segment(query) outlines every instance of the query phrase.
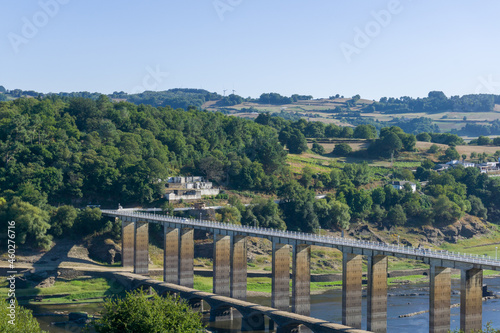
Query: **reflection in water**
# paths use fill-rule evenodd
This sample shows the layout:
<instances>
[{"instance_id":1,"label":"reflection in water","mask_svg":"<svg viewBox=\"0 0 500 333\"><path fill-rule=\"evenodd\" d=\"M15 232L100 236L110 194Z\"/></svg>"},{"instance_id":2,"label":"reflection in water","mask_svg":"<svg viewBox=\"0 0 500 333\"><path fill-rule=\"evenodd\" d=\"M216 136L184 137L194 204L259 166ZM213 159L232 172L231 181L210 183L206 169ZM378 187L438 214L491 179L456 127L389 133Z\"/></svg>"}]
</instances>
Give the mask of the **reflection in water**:
<instances>
[{"instance_id":1,"label":"reflection in water","mask_svg":"<svg viewBox=\"0 0 500 333\"><path fill-rule=\"evenodd\" d=\"M427 313L405 318L398 318L399 315L428 310L428 285L423 284L419 285L403 285L389 289L389 295L394 295L388 298L388 333L428 333L429 314ZM340 290L331 290L324 294L311 296L311 316L329 321L341 323L341 313L342 295ZM83 311L96 314L100 309L100 304L91 304L89 305L78 305L56 306L39 305L29 306L36 313L44 313L58 311ZM494 299L483 302L483 326L488 322L492 322L494 328L500 328L500 299ZM60 327L50 326L50 322L68 320L63 317L38 317L43 330L56 333L81 332L79 327ZM209 330L219 333L240 332L241 319L236 319L232 322L228 321L215 323L209 323ZM500 277L484 279L484 283L488 285L489 290L500 294ZM460 308L451 308L451 330L459 328L460 320ZM460 303L460 297L458 293L460 288L458 280L453 280L451 303ZM248 297L249 302L270 306L271 301L270 297ZM366 329L366 299L364 296L363 301L363 329ZM396 296L400 294L411 294L416 296ZM208 322L208 314L205 318Z\"/></svg>"}]
</instances>

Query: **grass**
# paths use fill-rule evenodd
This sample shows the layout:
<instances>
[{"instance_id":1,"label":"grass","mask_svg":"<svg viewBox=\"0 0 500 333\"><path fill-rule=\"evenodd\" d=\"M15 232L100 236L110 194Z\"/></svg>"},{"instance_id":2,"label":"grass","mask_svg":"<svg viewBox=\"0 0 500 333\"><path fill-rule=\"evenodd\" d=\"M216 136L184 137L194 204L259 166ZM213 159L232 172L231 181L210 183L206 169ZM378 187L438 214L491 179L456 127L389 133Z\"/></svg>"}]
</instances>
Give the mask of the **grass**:
<instances>
[{"instance_id":1,"label":"grass","mask_svg":"<svg viewBox=\"0 0 500 333\"><path fill-rule=\"evenodd\" d=\"M44 298L40 303L70 303L75 302L72 300L87 300L90 298L97 298L91 301L102 301L102 298L123 292L124 288L116 282L114 283L103 278L79 277L72 280L69 280L58 278L53 286L48 288L34 288L16 289L16 297L31 296L58 295L62 297ZM3 281L0 285L0 293L7 295L8 290L6 281ZM23 303L24 299L20 302Z\"/></svg>"},{"instance_id":2,"label":"grass","mask_svg":"<svg viewBox=\"0 0 500 333\"><path fill-rule=\"evenodd\" d=\"M470 239L460 240L455 244L449 243L444 243L441 248L448 251L464 253L476 255L486 255L494 258L496 251L495 247L500 247L500 244L493 244L496 243L500 243L500 233L497 226L492 226L497 229L485 236L475 237Z\"/></svg>"}]
</instances>

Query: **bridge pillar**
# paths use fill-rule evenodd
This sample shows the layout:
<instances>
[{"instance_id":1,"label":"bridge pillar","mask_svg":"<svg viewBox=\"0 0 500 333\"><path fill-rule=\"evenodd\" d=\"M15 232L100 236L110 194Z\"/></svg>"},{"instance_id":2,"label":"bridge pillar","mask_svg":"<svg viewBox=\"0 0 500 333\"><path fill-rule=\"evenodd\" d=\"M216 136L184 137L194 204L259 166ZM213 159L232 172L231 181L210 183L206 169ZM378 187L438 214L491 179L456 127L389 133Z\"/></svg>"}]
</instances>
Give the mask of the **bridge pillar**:
<instances>
[{"instance_id":1,"label":"bridge pillar","mask_svg":"<svg viewBox=\"0 0 500 333\"><path fill-rule=\"evenodd\" d=\"M229 297L231 292L230 283L231 253L231 237L214 233L213 262L214 262L213 269L213 293L219 295ZM210 310L210 321L232 320L232 310L230 307L214 308Z\"/></svg>"},{"instance_id":2,"label":"bridge pillar","mask_svg":"<svg viewBox=\"0 0 500 333\"><path fill-rule=\"evenodd\" d=\"M231 241L230 236L221 235L216 233L214 234L213 261L213 293L223 296L230 296L230 249Z\"/></svg>"},{"instance_id":3,"label":"bridge pillar","mask_svg":"<svg viewBox=\"0 0 500 333\"><path fill-rule=\"evenodd\" d=\"M246 300L247 282L247 250L246 237L237 235L231 238L232 242L231 261L231 297L241 300Z\"/></svg>"},{"instance_id":4,"label":"bridge pillar","mask_svg":"<svg viewBox=\"0 0 500 333\"><path fill-rule=\"evenodd\" d=\"M431 265L429 277L430 281L430 297L429 302L430 304L429 326L429 333L447 333L450 328L450 308L451 286L451 272L449 268L442 267Z\"/></svg>"},{"instance_id":5,"label":"bridge pillar","mask_svg":"<svg viewBox=\"0 0 500 333\"><path fill-rule=\"evenodd\" d=\"M134 254L134 274L148 274L149 258L148 248L149 242L148 228L149 224L146 222L135 222L135 236L134 243L135 247Z\"/></svg>"},{"instance_id":6,"label":"bridge pillar","mask_svg":"<svg viewBox=\"0 0 500 333\"><path fill-rule=\"evenodd\" d=\"M387 273L388 261L387 256L381 255L368 256L367 275L367 327L368 331L372 331L378 333L385 333L387 330Z\"/></svg>"},{"instance_id":7,"label":"bridge pillar","mask_svg":"<svg viewBox=\"0 0 500 333\"><path fill-rule=\"evenodd\" d=\"M179 271L178 284L186 287L193 288L194 280L194 240L193 238L194 234L194 230L191 228L182 228L180 231L179 256L178 258L179 262Z\"/></svg>"},{"instance_id":8,"label":"bridge pillar","mask_svg":"<svg viewBox=\"0 0 500 333\"><path fill-rule=\"evenodd\" d=\"M310 314L310 259L311 247L308 245L301 244L293 247L293 259L292 263L293 267L292 274L292 311L297 314L309 316Z\"/></svg>"},{"instance_id":9,"label":"bridge pillar","mask_svg":"<svg viewBox=\"0 0 500 333\"><path fill-rule=\"evenodd\" d=\"M134 250L135 244L134 246L135 234L135 222L122 221L122 267L134 267Z\"/></svg>"},{"instance_id":10,"label":"bridge pillar","mask_svg":"<svg viewBox=\"0 0 500 333\"><path fill-rule=\"evenodd\" d=\"M178 283L179 268L179 229L175 228L171 228L164 226L164 261L163 274L164 282L176 284Z\"/></svg>"},{"instance_id":11,"label":"bridge pillar","mask_svg":"<svg viewBox=\"0 0 500 333\"><path fill-rule=\"evenodd\" d=\"M478 330L482 328L482 295L483 273L481 269L471 269L467 270L462 270L461 277L461 292L460 299L461 297L460 307L460 328L464 333L469 333L473 330Z\"/></svg>"},{"instance_id":12,"label":"bridge pillar","mask_svg":"<svg viewBox=\"0 0 500 333\"><path fill-rule=\"evenodd\" d=\"M289 287L290 271L290 252L288 244L280 244L273 241L272 248L272 307L279 310L288 311L289 309L289 293L290 285ZM274 329L274 322L270 319L269 326L269 330Z\"/></svg>"},{"instance_id":13,"label":"bridge pillar","mask_svg":"<svg viewBox=\"0 0 500 333\"><path fill-rule=\"evenodd\" d=\"M343 253L342 289L342 324L348 326L355 328L361 328L362 316L362 257L363 256L349 253Z\"/></svg>"},{"instance_id":14,"label":"bridge pillar","mask_svg":"<svg viewBox=\"0 0 500 333\"><path fill-rule=\"evenodd\" d=\"M272 307L280 310L289 311L289 292L290 288L289 284L290 272L290 255L289 246L285 244L281 244L273 242L272 263Z\"/></svg>"}]
</instances>

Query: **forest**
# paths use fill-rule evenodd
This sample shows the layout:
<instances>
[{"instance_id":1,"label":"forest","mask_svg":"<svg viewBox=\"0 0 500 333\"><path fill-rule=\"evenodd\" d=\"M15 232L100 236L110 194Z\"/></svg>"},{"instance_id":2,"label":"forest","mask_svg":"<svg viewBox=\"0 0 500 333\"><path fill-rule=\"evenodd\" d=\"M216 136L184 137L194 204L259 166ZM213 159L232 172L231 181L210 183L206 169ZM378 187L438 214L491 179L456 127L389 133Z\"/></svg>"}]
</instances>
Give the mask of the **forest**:
<instances>
[{"instance_id":1,"label":"forest","mask_svg":"<svg viewBox=\"0 0 500 333\"><path fill-rule=\"evenodd\" d=\"M500 179L487 177L474 168L457 168L440 174L433 170L434 162L425 160L415 173L403 168L385 170L387 177L380 177L381 170L364 164L337 164L328 172L316 172L304 167L299 177L294 177L287 162L287 155L309 151L306 138L359 138L370 140L371 146L363 153L378 158L388 158L388 152L398 153L415 150L416 136L405 132L397 126L386 127L378 131L372 125L360 125L354 128L301 120L293 121L260 113L255 121L200 110L194 107L174 109L168 106L137 105L126 102L113 102L103 94L96 98L50 96L0 102L0 215L2 224L14 219L17 223L18 241L36 248L48 248L53 237L81 236L103 229L118 233L119 226L102 218L99 208L85 207L91 203L113 208L119 205L161 203L166 179L175 175L202 175L228 191L250 191L255 197L249 206L243 206L236 196L227 196L231 205L221 210L219 216L224 222L313 232L319 228L347 229L351 223L364 221L388 228L395 225L435 225L454 222L466 213L495 221L500 217ZM451 145L445 156L452 156L457 135L427 133L421 139L444 142ZM408 185L402 190L395 190L386 179L414 181L419 189L414 193ZM312 151L318 154L351 153L342 151L324 152L315 145ZM317 191L328 193L323 200L314 199ZM381 186L369 185L382 180L386 183ZM418 181L429 181L425 187L421 187ZM272 197L280 199L280 204L273 203Z\"/></svg>"},{"instance_id":2,"label":"forest","mask_svg":"<svg viewBox=\"0 0 500 333\"><path fill-rule=\"evenodd\" d=\"M392 98L383 97L377 102L365 107L365 111L380 111L384 113L402 113L425 112L431 113L436 112L441 112L447 110L451 111L464 112L493 111L494 105L500 103L500 95L484 94L475 94L460 96L452 96L448 98L442 91L431 91L426 98L413 98L406 96L398 98Z\"/></svg>"}]
</instances>

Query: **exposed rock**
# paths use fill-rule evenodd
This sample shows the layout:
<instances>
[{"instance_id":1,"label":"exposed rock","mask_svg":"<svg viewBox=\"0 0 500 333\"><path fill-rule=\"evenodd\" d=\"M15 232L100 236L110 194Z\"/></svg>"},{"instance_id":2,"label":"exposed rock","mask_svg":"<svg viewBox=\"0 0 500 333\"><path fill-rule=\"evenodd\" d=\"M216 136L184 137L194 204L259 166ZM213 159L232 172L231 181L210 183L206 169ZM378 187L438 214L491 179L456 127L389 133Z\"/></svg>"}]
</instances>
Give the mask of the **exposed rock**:
<instances>
[{"instance_id":1,"label":"exposed rock","mask_svg":"<svg viewBox=\"0 0 500 333\"><path fill-rule=\"evenodd\" d=\"M55 276L51 276L43 280L34 287L36 288L47 288L51 287L55 284L56 278Z\"/></svg>"},{"instance_id":2,"label":"exposed rock","mask_svg":"<svg viewBox=\"0 0 500 333\"><path fill-rule=\"evenodd\" d=\"M89 257L100 262L104 262L109 264L113 264L117 261L121 261L121 247L112 240L101 236L92 239L90 244L88 244Z\"/></svg>"},{"instance_id":3,"label":"exposed rock","mask_svg":"<svg viewBox=\"0 0 500 333\"><path fill-rule=\"evenodd\" d=\"M71 321L86 320L88 319L88 313L84 312L70 312L68 316L69 321Z\"/></svg>"},{"instance_id":4,"label":"exposed rock","mask_svg":"<svg viewBox=\"0 0 500 333\"><path fill-rule=\"evenodd\" d=\"M488 229L484 223L480 218L466 214L463 218L459 220L454 223L440 228L440 229L445 236L445 241L456 243L459 238L471 238L475 236L488 233Z\"/></svg>"},{"instance_id":5,"label":"exposed rock","mask_svg":"<svg viewBox=\"0 0 500 333\"><path fill-rule=\"evenodd\" d=\"M436 244L438 245L442 243L444 236L444 234L438 229L431 226L424 226L421 231L421 234L425 236L430 243Z\"/></svg>"}]
</instances>

